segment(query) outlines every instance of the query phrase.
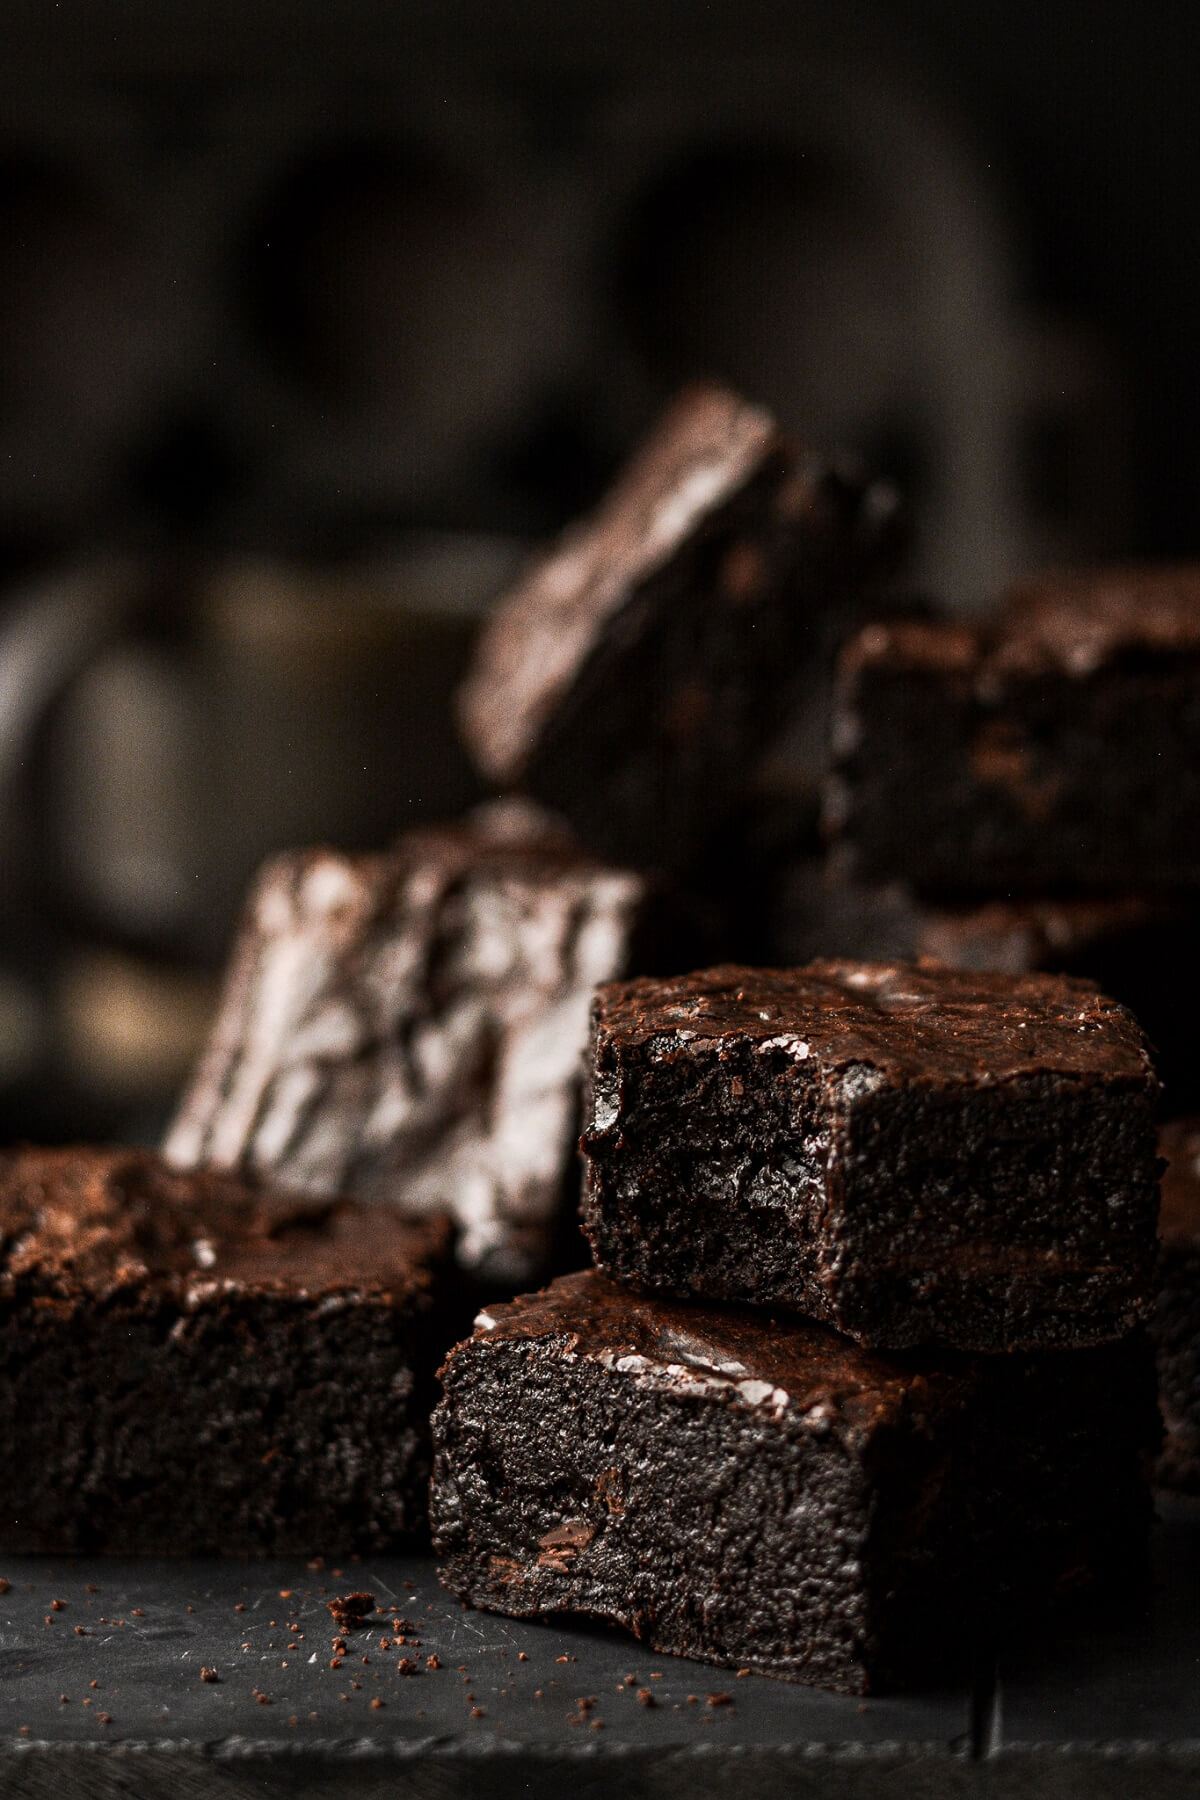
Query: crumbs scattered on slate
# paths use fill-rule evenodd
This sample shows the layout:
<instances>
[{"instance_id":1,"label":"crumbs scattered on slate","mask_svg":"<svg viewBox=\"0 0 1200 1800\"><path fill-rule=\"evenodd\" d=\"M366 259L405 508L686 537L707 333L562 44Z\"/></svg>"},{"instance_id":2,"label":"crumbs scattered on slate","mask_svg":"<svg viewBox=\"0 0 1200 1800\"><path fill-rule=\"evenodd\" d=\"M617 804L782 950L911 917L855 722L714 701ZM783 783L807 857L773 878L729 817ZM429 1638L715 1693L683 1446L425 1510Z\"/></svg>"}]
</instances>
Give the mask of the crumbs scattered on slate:
<instances>
[{"instance_id":1,"label":"crumbs scattered on slate","mask_svg":"<svg viewBox=\"0 0 1200 1800\"><path fill-rule=\"evenodd\" d=\"M218 1683L220 1680L219 1671L214 1667L206 1665L201 1667L200 1676L201 1682L209 1684Z\"/></svg>"},{"instance_id":2,"label":"crumbs scattered on slate","mask_svg":"<svg viewBox=\"0 0 1200 1800\"><path fill-rule=\"evenodd\" d=\"M373 1594L362 1592L354 1592L334 1599L326 1603L337 1625L344 1631L360 1628L368 1616L375 1612L375 1598Z\"/></svg>"}]
</instances>

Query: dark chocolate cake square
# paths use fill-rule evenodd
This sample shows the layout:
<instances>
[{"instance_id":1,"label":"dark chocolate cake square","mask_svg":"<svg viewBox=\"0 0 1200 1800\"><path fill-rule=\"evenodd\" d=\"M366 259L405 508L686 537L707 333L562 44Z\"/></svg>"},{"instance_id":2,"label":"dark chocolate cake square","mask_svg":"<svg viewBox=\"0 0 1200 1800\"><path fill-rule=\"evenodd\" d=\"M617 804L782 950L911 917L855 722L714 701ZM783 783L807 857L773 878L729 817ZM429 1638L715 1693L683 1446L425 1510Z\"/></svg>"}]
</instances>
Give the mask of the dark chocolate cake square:
<instances>
[{"instance_id":1,"label":"dark chocolate cake square","mask_svg":"<svg viewBox=\"0 0 1200 1800\"><path fill-rule=\"evenodd\" d=\"M264 869L250 895L211 1039L164 1143L167 1160L180 1168L213 1167L257 1175L314 1196L345 1192L419 1216L446 1212L458 1226L457 1256L466 1269L506 1283L545 1273L564 1207L574 1207L581 1061L593 986L630 970L644 954L653 890L645 877L595 861L535 806L507 803L481 809L460 824L410 832L386 855L348 855L317 849L275 857Z\"/></svg>"},{"instance_id":2,"label":"dark chocolate cake square","mask_svg":"<svg viewBox=\"0 0 1200 1800\"><path fill-rule=\"evenodd\" d=\"M413 1225L342 1200L316 1202L255 1188L222 1174L177 1174L147 1151L68 1149L11 1151L0 1156L0 1546L11 1552L335 1554L392 1549L422 1538L426 1529L433 1369L445 1340L436 1312L436 1276L449 1257L449 1228L437 1221Z\"/></svg>"},{"instance_id":3,"label":"dark chocolate cake square","mask_svg":"<svg viewBox=\"0 0 1200 1800\"><path fill-rule=\"evenodd\" d=\"M473 1339L455 1349L442 1371L444 1398L434 1418L433 1535L445 1586L469 1603L522 1617L578 1612L624 1625L650 1648L853 1692L916 1684L957 1665L998 1624L1044 1612L1057 1594L1139 1571L1150 1513L1143 1462L1156 1430L1151 1359L1144 1338L1065 1355L959 1358L921 1365L864 1351L821 1327L752 1310L645 1300L589 1271L481 1315Z\"/></svg>"},{"instance_id":4,"label":"dark chocolate cake square","mask_svg":"<svg viewBox=\"0 0 1200 1800\"><path fill-rule=\"evenodd\" d=\"M1124 568L1044 576L1011 593L996 617L978 624L914 621L867 626L843 650L833 740L839 761L826 806L826 827L843 842L861 879L903 878L929 894L1194 888L1200 883L1200 662L1200 570L1200 566Z\"/></svg>"},{"instance_id":5,"label":"dark chocolate cake square","mask_svg":"<svg viewBox=\"0 0 1200 1800\"><path fill-rule=\"evenodd\" d=\"M590 849L633 866L681 869L748 788L763 752L790 712L827 691L834 641L862 616L862 592L890 571L902 539L895 493L843 462L829 460L792 444L767 411L711 384L687 391L665 414L596 511L570 529L497 604L460 695L460 716L468 748L487 780L527 792L568 818Z\"/></svg>"},{"instance_id":6,"label":"dark chocolate cake square","mask_svg":"<svg viewBox=\"0 0 1200 1800\"><path fill-rule=\"evenodd\" d=\"M1145 1038L1130 1014L1087 982L1058 976L967 973L929 962L878 964L826 961L792 971L720 967L676 980L616 982L600 990L594 1007L585 1131L584 1227L598 1268L645 1291L793 1307L868 1345L903 1347L931 1341L973 1350L1079 1346L1118 1338L1146 1316L1150 1304L1157 1188L1154 1110L1158 1087Z\"/></svg>"}]
</instances>

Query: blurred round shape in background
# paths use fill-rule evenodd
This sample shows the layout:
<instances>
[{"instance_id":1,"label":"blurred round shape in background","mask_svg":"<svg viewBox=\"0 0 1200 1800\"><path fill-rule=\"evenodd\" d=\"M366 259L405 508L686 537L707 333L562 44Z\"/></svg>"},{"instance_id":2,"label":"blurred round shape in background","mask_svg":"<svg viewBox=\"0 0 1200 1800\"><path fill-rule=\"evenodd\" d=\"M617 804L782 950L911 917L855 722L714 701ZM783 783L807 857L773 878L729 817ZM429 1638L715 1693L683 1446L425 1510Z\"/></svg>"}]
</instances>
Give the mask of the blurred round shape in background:
<instances>
[{"instance_id":1,"label":"blurred round shape in background","mask_svg":"<svg viewBox=\"0 0 1200 1800\"><path fill-rule=\"evenodd\" d=\"M885 197L872 192L866 174L815 148L752 142L702 144L682 153L642 190L626 222L618 262L619 298L650 376L663 390L696 375L714 374L770 404L790 427L812 441L873 453L879 472L911 482L922 464L915 356L916 301L902 229Z\"/></svg>"},{"instance_id":2,"label":"blurred round shape in background","mask_svg":"<svg viewBox=\"0 0 1200 1800\"><path fill-rule=\"evenodd\" d=\"M57 1027L64 1073L85 1092L103 1097L110 1105L170 1103L203 1047L217 1000L216 984L204 976L105 950L81 951L64 961L57 990Z\"/></svg>"},{"instance_id":3,"label":"blurred round shape in background","mask_svg":"<svg viewBox=\"0 0 1200 1800\"><path fill-rule=\"evenodd\" d=\"M316 148L282 175L251 228L243 257L249 311L262 345L331 408L349 415L390 415L439 439L482 431L527 399L526 386L538 328L527 246L518 209L500 205L476 172L453 167L430 147L377 140Z\"/></svg>"}]
</instances>

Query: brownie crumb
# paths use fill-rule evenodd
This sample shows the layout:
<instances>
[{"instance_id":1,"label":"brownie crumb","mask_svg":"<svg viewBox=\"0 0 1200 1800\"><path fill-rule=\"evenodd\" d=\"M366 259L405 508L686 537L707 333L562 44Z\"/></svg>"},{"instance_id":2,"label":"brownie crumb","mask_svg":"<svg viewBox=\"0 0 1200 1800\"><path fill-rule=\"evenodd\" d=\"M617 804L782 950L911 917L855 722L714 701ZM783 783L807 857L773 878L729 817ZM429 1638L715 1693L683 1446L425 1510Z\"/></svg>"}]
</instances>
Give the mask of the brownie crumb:
<instances>
[{"instance_id":1,"label":"brownie crumb","mask_svg":"<svg viewBox=\"0 0 1200 1800\"><path fill-rule=\"evenodd\" d=\"M383 1708L384 1702L382 1698L376 1696L371 1701L370 1705L373 1710L378 1710Z\"/></svg>"},{"instance_id":2,"label":"brownie crumb","mask_svg":"<svg viewBox=\"0 0 1200 1800\"><path fill-rule=\"evenodd\" d=\"M473 1719L481 1718L485 1716L484 1708L477 1706L471 1707L470 1716Z\"/></svg>"},{"instance_id":3,"label":"brownie crumb","mask_svg":"<svg viewBox=\"0 0 1200 1800\"><path fill-rule=\"evenodd\" d=\"M407 1676L416 1675L418 1668L417 1660L404 1656L397 1664L397 1671L400 1675ZM434 1667L440 1667L435 1658L429 1660L427 1666Z\"/></svg>"},{"instance_id":4,"label":"brownie crumb","mask_svg":"<svg viewBox=\"0 0 1200 1800\"><path fill-rule=\"evenodd\" d=\"M648 1708L654 1708L658 1704L651 1690L647 1688L640 1688L637 1692L637 1697L642 1706Z\"/></svg>"},{"instance_id":5,"label":"brownie crumb","mask_svg":"<svg viewBox=\"0 0 1200 1800\"><path fill-rule=\"evenodd\" d=\"M441 1667L440 1660L436 1653L432 1653L426 1657L426 1668L432 1670L439 1670ZM406 1662L410 1659L406 1658L402 1661Z\"/></svg>"},{"instance_id":6,"label":"brownie crumb","mask_svg":"<svg viewBox=\"0 0 1200 1800\"><path fill-rule=\"evenodd\" d=\"M102 1712L98 1715L99 1721L102 1725L108 1725L112 1723L112 1716L106 1712Z\"/></svg>"},{"instance_id":7,"label":"brownie crumb","mask_svg":"<svg viewBox=\"0 0 1200 1800\"><path fill-rule=\"evenodd\" d=\"M52 1612L59 1612L65 1609L66 1605L65 1601L60 1599L56 1599L51 1602Z\"/></svg>"},{"instance_id":8,"label":"brownie crumb","mask_svg":"<svg viewBox=\"0 0 1200 1800\"><path fill-rule=\"evenodd\" d=\"M710 1693L707 1697L706 1704L710 1707L732 1706L732 1696L726 1692L719 1693Z\"/></svg>"},{"instance_id":9,"label":"brownie crumb","mask_svg":"<svg viewBox=\"0 0 1200 1800\"><path fill-rule=\"evenodd\" d=\"M748 1668L744 1667L738 1669L736 1672L736 1678L741 1679L749 1676L752 1671Z\"/></svg>"},{"instance_id":10,"label":"brownie crumb","mask_svg":"<svg viewBox=\"0 0 1200 1800\"><path fill-rule=\"evenodd\" d=\"M75 1635L82 1636L87 1635L85 1628L81 1625L76 1625L73 1629Z\"/></svg>"},{"instance_id":11,"label":"brownie crumb","mask_svg":"<svg viewBox=\"0 0 1200 1800\"><path fill-rule=\"evenodd\" d=\"M218 1670L214 1667L206 1665L201 1667L200 1676L201 1682L208 1684L214 1684L219 1682L220 1678Z\"/></svg>"},{"instance_id":12,"label":"brownie crumb","mask_svg":"<svg viewBox=\"0 0 1200 1800\"><path fill-rule=\"evenodd\" d=\"M11 1581L6 1578L0 1577L0 1595L7 1594L11 1589Z\"/></svg>"},{"instance_id":13,"label":"brownie crumb","mask_svg":"<svg viewBox=\"0 0 1200 1800\"><path fill-rule=\"evenodd\" d=\"M362 1592L354 1592L326 1602L328 1608L340 1630L347 1631L361 1628L368 1616L375 1612L375 1598L373 1594Z\"/></svg>"},{"instance_id":14,"label":"brownie crumb","mask_svg":"<svg viewBox=\"0 0 1200 1800\"><path fill-rule=\"evenodd\" d=\"M522 1651L518 1653L518 1660L522 1662L528 1662L528 1654Z\"/></svg>"}]
</instances>

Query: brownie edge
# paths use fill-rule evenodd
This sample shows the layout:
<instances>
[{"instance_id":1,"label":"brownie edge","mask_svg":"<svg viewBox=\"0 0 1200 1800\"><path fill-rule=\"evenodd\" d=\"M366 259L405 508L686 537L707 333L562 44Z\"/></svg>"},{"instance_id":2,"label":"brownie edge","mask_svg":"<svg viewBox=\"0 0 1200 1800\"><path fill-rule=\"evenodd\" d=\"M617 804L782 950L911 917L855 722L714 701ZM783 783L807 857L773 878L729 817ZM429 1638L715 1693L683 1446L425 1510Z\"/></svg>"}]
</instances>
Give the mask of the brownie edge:
<instances>
[{"instance_id":1,"label":"brownie edge","mask_svg":"<svg viewBox=\"0 0 1200 1800\"><path fill-rule=\"evenodd\" d=\"M78 1148L0 1154L0 1548L13 1553L232 1554L343 1554L391 1549L423 1539L427 1528L428 1422L440 1335L438 1272L449 1260L449 1230L440 1220L413 1224L339 1198L315 1203L212 1172L180 1173L145 1151Z\"/></svg>"},{"instance_id":2,"label":"brownie edge","mask_svg":"<svg viewBox=\"0 0 1200 1800\"><path fill-rule=\"evenodd\" d=\"M433 1533L444 1585L466 1602L519 1617L586 1614L620 1624L651 1648L853 1693L917 1684L969 1654L973 1635L1002 1621L1044 1612L1061 1588L1138 1573L1149 1517L1143 1458L1153 1435L1153 1380L1143 1339L1068 1356L953 1358L921 1365L864 1351L820 1327L755 1311L642 1299L588 1271L480 1315L474 1338L452 1351L441 1372L444 1397L434 1416Z\"/></svg>"},{"instance_id":3,"label":"brownie edge","mask_svg":"<svg viewBox=\"0 0 1200 1800\"><path fill-rule=\"evenodd\" d=\"M1146 1040L1129 1012L1081 979L956 971L931 962L868 964L830 960L789 971L720 967L675 980L613 983L599 989L594 1005L585 1129L583 1222L597 1268L644 1291L794 1308L867 1345L902 1349L931 1341L964 1350L1063 1349L1116 1340L1149 1315L1158 1183L1154 1114L1158 1088Z\"/></svg>"}]
</instances>

